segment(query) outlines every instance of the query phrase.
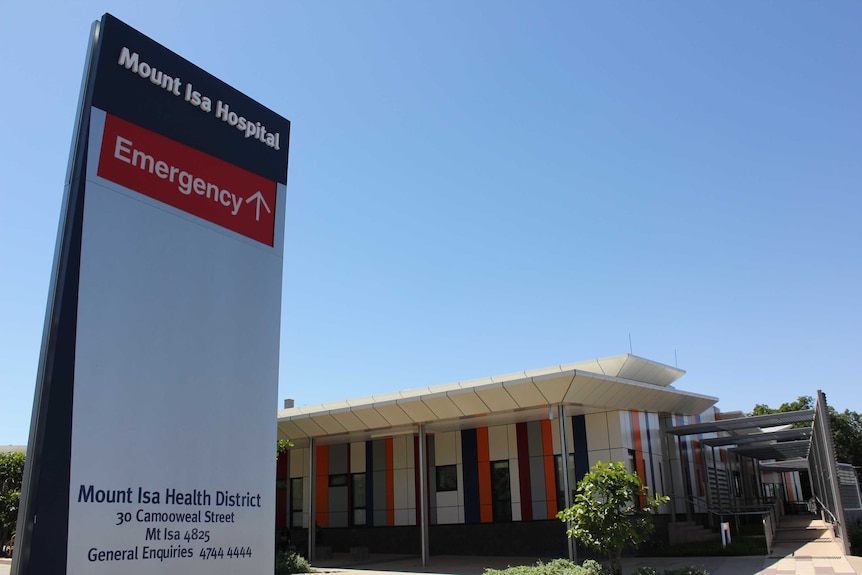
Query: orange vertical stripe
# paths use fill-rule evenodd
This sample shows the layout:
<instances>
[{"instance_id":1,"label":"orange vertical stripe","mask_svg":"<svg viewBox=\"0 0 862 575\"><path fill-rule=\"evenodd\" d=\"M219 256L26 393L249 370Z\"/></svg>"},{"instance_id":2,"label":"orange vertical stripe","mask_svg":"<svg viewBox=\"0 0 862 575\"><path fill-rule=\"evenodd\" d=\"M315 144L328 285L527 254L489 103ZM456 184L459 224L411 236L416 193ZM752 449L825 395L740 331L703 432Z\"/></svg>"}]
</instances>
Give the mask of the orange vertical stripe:
<instances>
[{"instance_id":1,"label":"orange vertical stripe","mask_svg":"<svg viewBox=\"0 0 862 575\"><path fill-rule=\"evenodd\" d=\"M547 513L548 518L555 518L557 511L557 499L556 478L551 424L550 420L546 419L542 421L542 437L544 468L546 497Z\"/></svg>"},{"instance_id":2,"label":"orange vertical stripe","mask_svg":"<svg viewBox=\"0 0 862 575\"><path fill-rule=\"evenodd\" d=\"M394 479L394 461L393 438L386 438L386 501L387 525L391 526L395 524Z\"/></svg>"},{"instance_id":3,"label":"orange vertical stripe","mask_svg":"<svg viewBox=\"0 0 862 575\"><path fill-rule=\"evenodd\" d=\"M480 522L487 523L493 522L493 515L492 494L490 464L488 428L477 428L478 473L480 514Z\"/></svg>"},{"instance_id":4,"label":"orange vertical stripe","mask_svg":"<svg viewBox=\"0 0 862 575\"><path fill-rule=\"evenodd\" d=\"M314 478L315 484L315 506L316 508L315 519L318 525L323 528L328 527L328 477L329 473L328 466L328 446L317 446L315 456L316 477Z\"/></svg>"}]
</instances>

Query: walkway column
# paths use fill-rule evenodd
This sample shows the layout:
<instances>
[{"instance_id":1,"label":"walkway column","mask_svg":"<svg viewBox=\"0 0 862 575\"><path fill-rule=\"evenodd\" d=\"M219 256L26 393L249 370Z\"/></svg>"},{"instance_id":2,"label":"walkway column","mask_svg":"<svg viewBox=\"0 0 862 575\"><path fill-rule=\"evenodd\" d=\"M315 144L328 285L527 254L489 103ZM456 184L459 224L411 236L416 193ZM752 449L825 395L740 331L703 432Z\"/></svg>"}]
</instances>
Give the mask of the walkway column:
<instances>
[{"instance_id":1,"label":"walkway column","mask_svg":"<svg viewBox=\"0 0 862 575\"><path fill-rule=\"evenodd\" d=\"M669 506L670 508L671 522L675 523L677 519L677 515L676 506L677 502L674 487L672 458L674 453L672 440L669 431L671 425L669 425L670 414L666 413L659 413L659 431L664 440L664 456L662 460L662 467L665 469L663 475L669 483L669 495L671 499Z\"/></svg>"},{"instance_id":2,"label":"walkway column","mask_svg":"<svg viewBox=\"0 0 862 575\"><path fill-rule=\"evenodd\" d=\"M429 509L428 503L429 499L427 479L427 473L426 432L424 424L419 424L418 428L419 434L418 442L419 444L419 452L418 456L419 464L419 485L420 499L418 503L419 508L417 514L420 519L421 553L422 567L428 566L429 562Z\"/></svg>"},{"instance_id":3,"label":"walkway column","mask_svg":"<svg viewBox=\"0 0 862 575\"><path fill-rule=\"evenodd\" d=\"M309 500L308 539L308 557L310 562L315 560L316 534L315 483L316 479L316 466L315 455L316 443L314 438L309 438Z\"/></svg>"},{"instance_id":4,"label":"walkway column","mask_svg":"<svg viewBox=\"0 0 862 575\"><path fill-rule=\"evenodd\" d=\"M719 513L723 514L723 506L721 494L718 477L718 468L716 456L716 450L715 446L711 446L711 456L713 467L713 475L715 491L716 505ZM720 521L724 518L720 516Z\"/></svg>"},{"instance_id":5,"label":"walkway column","mask_svg":"<svg viewBox=\"0 0 862 575\"><path fill-rule=\"evenodd\" d=\"M710 492L709 481L709 470L706 449L702 442L700 442L699 447L702 468L707 477L702 478L704 485L704 489L706 497L706 508L708 519L708 523L710 527L713 527L714 523L713 513L711 513L713 505L712 496Z\"/></svg>"},{"instance_id":6,"label":"walkway column","mask_svg":"<svg viewBox=\"0 0 862 575\"><path fill-rule=\"evenodd\" d=\"M566 413L566 409L564 405L558 405L559 425L562 467L561 472L564 495L564 505L566 509L573 505L572 496L572 479L569 474L569 461L568 430ZM569 560L573 562L577 560L577 555L575 541L571 538L567 536L567 545L569 556ZM566 527L569 528L571 524L567 523Z\"/></svg>"},{"instance_id":7,"label":"walkway column","mask_svg":"<svg viewBox=\"0 0 862 575\"><path fill-rule=\"evenodd\" d=\"M758 493L757 500L759 505L760 500L764 498L765 496L761 466L760 460L756 458L752 460L755 468L755 478L757 483Z\"/></svg>"}]
</instances>

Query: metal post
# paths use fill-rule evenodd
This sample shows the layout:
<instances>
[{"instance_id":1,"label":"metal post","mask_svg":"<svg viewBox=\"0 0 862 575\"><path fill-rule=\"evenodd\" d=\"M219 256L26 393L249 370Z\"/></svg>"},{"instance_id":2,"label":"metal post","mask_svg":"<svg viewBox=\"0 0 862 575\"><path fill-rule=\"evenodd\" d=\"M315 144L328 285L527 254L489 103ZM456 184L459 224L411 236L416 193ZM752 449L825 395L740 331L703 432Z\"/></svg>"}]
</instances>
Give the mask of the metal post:
<instances>
[{"instance_id":1,"label":"metal post","mask_svg":"<svg viewBox=\"0 0 862 575\"><path fill-rule=\"evenodd\" d=\"M669 414L664 413L659 415L659 429L664 438L664 447L665 455L663 458L662 465L665 470L664 475L669 483L669 494L671 498L670 506L671 522L675 523L677 519L676 516L676 496L674 488L672 456L673 452L673 445L668 428L668 424Z\"/></svg>"},{"instance_id":2,"label":"metal post","mask_svg":"<svg viewBox=\"0 0 862 575\"><path fill-rule=\"evenodd\" d=\"M757 481L758 485L759 493L758 495L759 499L765 499L765 493L763 483L761 464L759 459L753 459L755 467L755 477Z\"/></svg>"},{"instance_id":3,"label":"metal post","mask_svg":"<svg viewBox=\"0 0 862 575\"><path fill-rule=\"evenodd\" d=\"M566 409L564 405L559 405L558 407L560 440L562 465L561 473L564 493L564 504L567 509L573 505L572 497L571 478L569 474L569 466L568 462L569 458L568 433L566 413ZM567 544L570 562L577 561L577 552L574 539L567 537ZM567 529L571 526L567 522Z\"/></svg>"},{"instance_id":4,"label":"metal post","mask_svg":"<svg viewBox=\"0 0 862 575\"><path fill-rule=\"evenodd\" d=\"M817 394L815 418L819 418L822 420L819 425L823 439L823 445L828 455L826 462L831 478L832 502L834 509L832 510L839 527L838 531L842 542L845 555L850 555L850 544L843 505L840 499L840 487L837 464L827 408L826 397L820 389Z\"/></svg>"},{"instance_id":5,"label":"metal post","mask_svg":"<svg viewBox=\"0 0 862 575\"><path fill-rule=\"evenodd\" d=\"M316 460L315 455L316 443L314 438L309 438L309 445L309 506L308 533L308 557L310 562L316 559L315 555L316 539L316 515L315 504Z\"/></svg>"},{"instance_id":6,"label":"metal post","mask_svg":"<svg viewBox=\"0 0 862 575\"><path fill-rule=\"evenodd\" d=\"M736 487L733 482L733 462L731 458L730 448L724 448L724 478L727 483L727 505L733 512L736 508Z\"/></svg>"},{"instance_id":7,"label":"metal post","mask_svg":"<svg viewBox=\"0 0 862 575\"><path fill-rule=\"evenodd\" d=\"M709 487L709 469L706 455L706 451L701 440L699 449L702 467L706 476L703 480L706 496L706 508L708 519L708 523L711 529L714 525L713 513L711 513L712 505L712 498Z\"/></svg>"},{"instance_id":8,"label":"metal post","mask_svg":"<svg viewBox=\"0 0 862 575\"><path fill-rule=\"evenodd\" d=\"M682 474L682 478L684 497L684 505L687 521L693 520L693 495L690 491L689 486L689 481L686 480L689 470L688 469L688 461L683 461L683 453L681 447L681 437L677 435L676 437L677 443L677 449L680 456L680 469Z\"/></svg>"},{"instance_id":9,"label":"metal post","mask_svg":"<svg viewBox=\"0 0 862 575\"><path fill-rule=\"evenodd\" d=\"M720 486L718 480L718 474L719 472L716 457L716 450L715 446L711 446L711 454L713 466L713 474L717 504L720 512L722 505L722 499L720 490Z\"/></svg>"},{"instance_id":10,"label":"metal post","mask_svg":"<svg viewBox=\"0 0 862 575\"><path fill-rule=\"evenodd\" d=\"M418 457L419 461L419 485L420 497L418 515L420 519L421 553L422 566L425 567L429 565L429 513L428 504L429 496L428 492L427 471L426 436L425 424L419 424L418 428L419 434L419 453Z\"/></svg>"}]
</instances>

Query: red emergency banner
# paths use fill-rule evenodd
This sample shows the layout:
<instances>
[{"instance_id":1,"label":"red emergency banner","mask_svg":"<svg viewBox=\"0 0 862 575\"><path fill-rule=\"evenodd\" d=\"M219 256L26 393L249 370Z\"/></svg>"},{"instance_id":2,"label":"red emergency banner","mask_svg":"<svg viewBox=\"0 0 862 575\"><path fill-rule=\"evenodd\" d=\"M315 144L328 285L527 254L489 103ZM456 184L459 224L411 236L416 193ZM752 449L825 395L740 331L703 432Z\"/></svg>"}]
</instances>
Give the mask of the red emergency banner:
<instances>
[{"instance_id":1,"label":"red emergency banner","mask_svg":"<svg viewBox=\"0 0 862 575\"><path fill-rule=\"evenodd\" d=\"M276 183L246 170L111 115L107 113L98 168L99 176L149 197L272 247L275 225Z\"/></svg>"}]
</instances>

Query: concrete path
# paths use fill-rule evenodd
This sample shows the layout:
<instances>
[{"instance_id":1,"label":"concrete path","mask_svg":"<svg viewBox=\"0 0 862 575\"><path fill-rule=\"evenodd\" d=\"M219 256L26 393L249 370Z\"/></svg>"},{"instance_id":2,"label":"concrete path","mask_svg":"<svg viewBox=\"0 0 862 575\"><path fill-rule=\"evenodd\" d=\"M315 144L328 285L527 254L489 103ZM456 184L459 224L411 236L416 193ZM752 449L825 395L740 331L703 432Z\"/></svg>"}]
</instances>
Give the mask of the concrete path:
<instances>
[{"instance_id":1,"label":"concrete path","mask_svg":"<svg viewBox=\"0 0 862 575\"><path fill-rule=\"evenodd\" d=\"M831 530L823 521L811 515L800 515L796 516L785 516L778 527L772 552L765 562L765 567L760 575L778 575L799 573L809 575L855 575L856 571L844 553L843 546L835 539Z\"/></svg>"},{"instance_id":2,"label":"concrete path","mask_svg":"<svg viewBox=\"0 0 862 575\"><path fill-rule=\"evenodd\" d=\"M623 575L631 575L640 565L649 565L660 571L692 565L703 568L712 575L862 575L862 557L844 557L842 546L833 538L830 529L820 521L807 516L791 517L784 518L778 531L773 551L770 556L667 558L627 558L623 560ZM324 561L315 562L314 567L319 572L339 575L391 575L401 573L406 575L428 573L459 575L482 575L487 568L503 569L509 566L534 564L540 559L532 557L432 556L428 566L422 566L420 557L403 555L373 556L361 563L351 562L347 554ZM11 559L0 559L0 575L10 575Z\"/></svg>"}]
</instances>

